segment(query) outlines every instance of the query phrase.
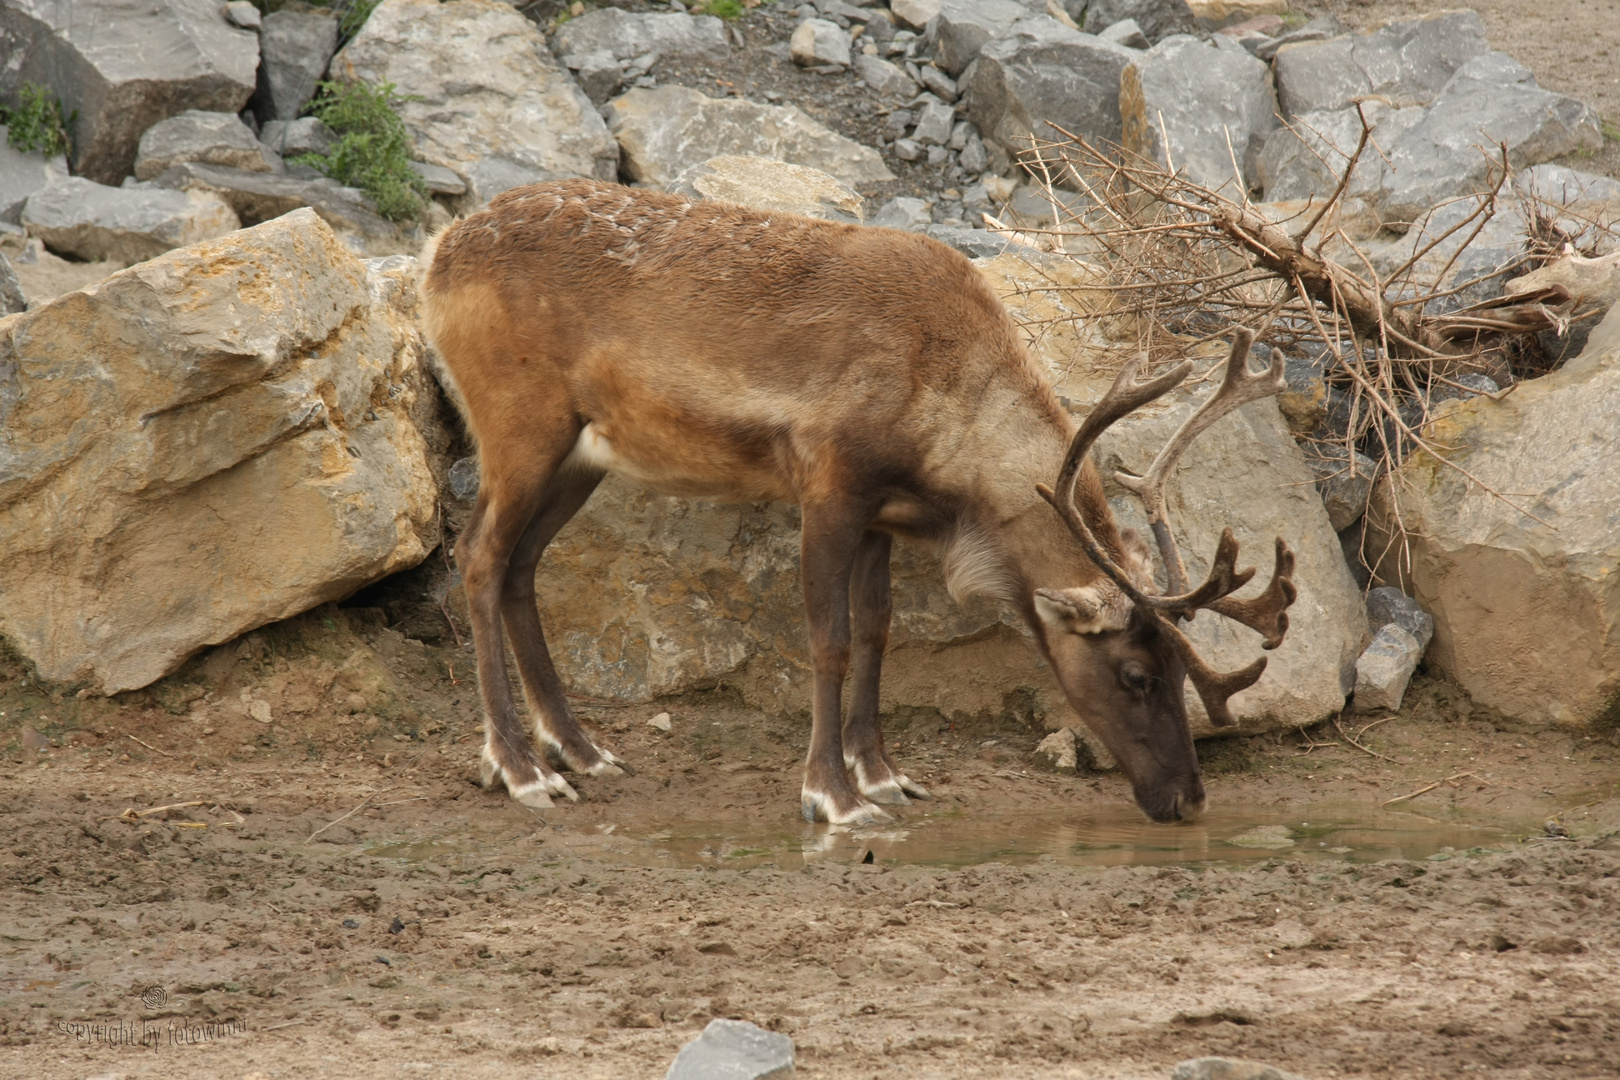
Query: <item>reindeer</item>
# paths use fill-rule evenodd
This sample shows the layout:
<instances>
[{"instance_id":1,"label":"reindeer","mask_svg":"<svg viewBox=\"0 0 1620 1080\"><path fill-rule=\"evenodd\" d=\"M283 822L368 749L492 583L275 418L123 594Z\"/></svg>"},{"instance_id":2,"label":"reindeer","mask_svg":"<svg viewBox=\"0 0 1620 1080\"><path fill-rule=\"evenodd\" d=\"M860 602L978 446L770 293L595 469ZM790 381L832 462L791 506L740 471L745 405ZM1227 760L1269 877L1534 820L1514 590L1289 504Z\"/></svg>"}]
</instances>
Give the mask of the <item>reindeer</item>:
<instances>
[{"instance_id":1,"label":"reindeer","mask_svg":"<svg viewBox=\"0 0 1620 1080\"><path fill-rule=\"evenodd\" d=\"M1109 425L1182 382L1191 362L1143 383L1133 362L1077 429L987 282L961 254L920 235L772 214L582 179L513 188L429 241L423 260L424 326L480 454L480 493L455 550L468 595L486 723L482 778L532 807L577 794L551 762L585 775L617 774L620 763L578 725L546 645L536 600L536 568L546 546L611 471L668 494L737 501L791 500L802 508L801 568L813 669L812 726L800 804L806 820L860 825L889 819L884 807L930 796L890 758L879 727L879 679L891 618L889 560L893 536L939 544L952 595L986 593L1018 608L1074 710L1118 760L1140 807L1154 821L1191 820L1206 802L1182 693L1189 675L1213 723L1231 724L1227 698L1260 678L1265 657L1236 673L1217 673L1199 658L1176 624L1207 608L1262 633L1266 650L1281 644L1294 594L1292 553L1279 538L1271 584L1250 601L1231 597L1255 572L1235 570L1237 543L1225 529L1206 580L1192 589L1165 518L1164 484L1195 435L1233 408L1282 389L1281 362L1256 375L1247 368L1251 332L1239 328L1223 380L1140 476L1117 477L1145 501L1169 586L1160 593L1145 540L1116 524L1088 449ZM525 736L505 669L504 622L544 755Z\"/></svg>"}]
</instances>

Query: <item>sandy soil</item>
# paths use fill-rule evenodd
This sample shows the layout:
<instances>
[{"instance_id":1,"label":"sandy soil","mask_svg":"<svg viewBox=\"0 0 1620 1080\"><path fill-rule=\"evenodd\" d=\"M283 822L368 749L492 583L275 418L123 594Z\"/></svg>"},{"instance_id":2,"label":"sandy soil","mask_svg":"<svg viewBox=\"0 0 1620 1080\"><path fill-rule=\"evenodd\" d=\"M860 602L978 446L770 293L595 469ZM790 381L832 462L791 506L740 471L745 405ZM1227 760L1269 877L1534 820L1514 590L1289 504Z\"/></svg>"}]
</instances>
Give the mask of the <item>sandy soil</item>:
<instances>
[{"instance_id":1,"label":"sandy soil","mask_svg":"<svg viewBox=\"0 0 1620 1080\"><path fill-rule=\"evenodd\" d=\"M1164 1077L1176 1060L1213 1053L1258 1057L1308 1076L1602 1077L1620 1072L1620 839L1613 737L1507 730L1441 683L1417 686L1405 715L1363 731L1368 717L1345 721L1360 750L1330 725L1305 733L1203 744L1214 809L1196 828L1139 825L1117 775L1052 773L1030 754L1040 734L1008 720L920 714L888 722L902 762L937 793L897 828L850 835L796 819L805 723L758 716L716 695L674 702L669 735L647 726L648 710L581 706L590 726L638 767L634 777L579 782L583 801L536 814L471 782L478 738L463 649L405 639L378 609L328 608L209 652L154 688L109 701L45 695L12 661L0 674L0 1046L0 1074L19 1077L480 1076L654 1077L711 1016L742 1017L793 1035L806 1076ZM154 1038L158 1046L106 1045L96 1023ZM127 820L124 812L195 801L201 803ZM1542 822L1554 815L1573 839L1550 839Z\"/></svg>"}]
</instances>

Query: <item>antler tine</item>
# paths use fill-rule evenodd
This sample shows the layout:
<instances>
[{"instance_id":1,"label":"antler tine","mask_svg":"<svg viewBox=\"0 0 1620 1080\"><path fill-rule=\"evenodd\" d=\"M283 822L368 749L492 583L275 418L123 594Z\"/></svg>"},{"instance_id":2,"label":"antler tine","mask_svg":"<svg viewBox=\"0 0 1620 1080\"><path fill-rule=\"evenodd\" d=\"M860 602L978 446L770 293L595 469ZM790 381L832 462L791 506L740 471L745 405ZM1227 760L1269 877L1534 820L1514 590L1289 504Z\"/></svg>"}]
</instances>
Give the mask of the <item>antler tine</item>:
<instances>
[{"instance_id":1,"label":"antler tine","mask_svg":"<svg viewBox=\"0 0 1620 1080\"><path fill-rule=\"evenodd\" d=\"M1264 372L1250 373L1247 360L1256 335L1251 329L1239 326L1234 328L1233 342L1220 388L1194 411L1164 446L1141 477L1116 471L1115 480L1140 498L1149 517L1150 525L1166 568L1169 594L1186 594L1189 586L1186 568L1170 530L1165 507L1165 487L1172 470L1190 443L1214 422L1244 404L1278 393L1285 388L1283 363L1275 358ZM1252 574L1233 574L1231 566L1212 565L1208 579L1196 592L1200 596L1218 575L1230 575L1234 583L1188 607L1203 606L1241 586Z\"/></svg>"},{"instance_id":2,"label":"antler tine","mask_svg":"<svg viewBox=\"0 0 1620 1080\"><path fill-rule=\"evenodd\" d=\"M1124 365L1107 393L1088 414L1072 440L1057 478L1056 490L1037 483L1037 491L1058 513L1080 542L1088 557L1136 603L1153 607L1160 606L1164 598L1145 595L1125 571L1117 565L1097 540L1074 503L1075 480L1086 455L1097 438L1111 425L1140 406L1163 395L1186 378L1192 367L1191 361L1185 361L1157 378L1138 384L1134 379L1147 356L1140 354Z\"/></svg>"},{"instance_id":3,"label":"antler tine","mask_svg":"<svg viewBox=\"0 0 1620 1080\"><path fill-rule=\"evenodd\" d=\"M1271 650L1280 646L1289 626L1287 608L1297 599L1297 588L1292 580L1295 562L1294 554L1282 538L1277 538L1273 577L1266 588L1259 596L1244 600L1222 597L1207 605L1210 610L1240 623L1264 635L1262 649Z\"/></svg>"},{"instance_id":4,"label":"antler tine","mask_svg":"<svg viewBox=\"0 0 1620 1080\"><path fill-rule=\"evenodd\" d=\"M1198 693L1211 723L1219 727L1233 726L1236 722L1228 705L1230 697L1258 682L1267 666L1267 658L1263 656L1244 668L1228 673L1216 672L1197 654L1192 644L1171 621L1156 615L1161 628L1182 661L1188 676Z\"/></svg>"}]
</instances>

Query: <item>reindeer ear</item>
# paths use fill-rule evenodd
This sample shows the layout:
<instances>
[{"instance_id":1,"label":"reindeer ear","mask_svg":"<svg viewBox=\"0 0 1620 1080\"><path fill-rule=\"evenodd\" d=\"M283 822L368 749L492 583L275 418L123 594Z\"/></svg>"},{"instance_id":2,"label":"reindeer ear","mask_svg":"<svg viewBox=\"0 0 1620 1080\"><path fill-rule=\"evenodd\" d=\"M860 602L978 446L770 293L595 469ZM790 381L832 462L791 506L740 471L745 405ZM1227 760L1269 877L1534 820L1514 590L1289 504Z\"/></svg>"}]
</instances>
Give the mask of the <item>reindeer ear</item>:
<instances>
[{"instance_id":1,"label":"reindeer ear","mask_svg":"<svg viewBox=\"0 0 1620 1080\"><path fill-rule=\"evenodd\" d=\"M1122 568L1131 575L1138 588L1147 593L1156 594L1161 591L1155 582L1151 551L1147 542L1137 531L1126 528L1120 532L1123 550Z\"/></svg>"},{"instance_id":2,"label":"reindeer ear","mask_svg":"<svg viewBox=\"0 0 1620 1080\"><path fill-rule=\"evenodd\" d=\"M1121 592L1110 582L1100 582L1095 585L1062 590L1040 589L1033 594L1036 611L1043 624L1055 631L1079 634L1094 634L1126 628L1129 616L1129 603Z\"/></svg>"}]
</instances>

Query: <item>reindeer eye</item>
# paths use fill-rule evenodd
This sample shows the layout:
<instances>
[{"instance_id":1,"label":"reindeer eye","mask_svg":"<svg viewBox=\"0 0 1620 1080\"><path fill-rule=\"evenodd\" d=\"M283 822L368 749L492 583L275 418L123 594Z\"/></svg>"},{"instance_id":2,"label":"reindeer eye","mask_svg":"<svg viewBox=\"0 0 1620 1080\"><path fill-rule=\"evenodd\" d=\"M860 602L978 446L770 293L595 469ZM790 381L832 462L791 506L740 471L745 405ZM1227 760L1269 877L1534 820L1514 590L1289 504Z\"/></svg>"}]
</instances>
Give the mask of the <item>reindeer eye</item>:
<instances>
[{"instance_id":1,"label":"reindeer eye","mask_svg":"<svg viewBox=\"0 0 1620 1080\"><path fill-rule=\"evenodd\" d=\"M1142 692L1147 688L1148 678L1146 671L1137 664L1131 663L1122 666L1119 671L1119 677L1122 684L1125 688L1134 692Z\"/></svg>"}]
</instances>

